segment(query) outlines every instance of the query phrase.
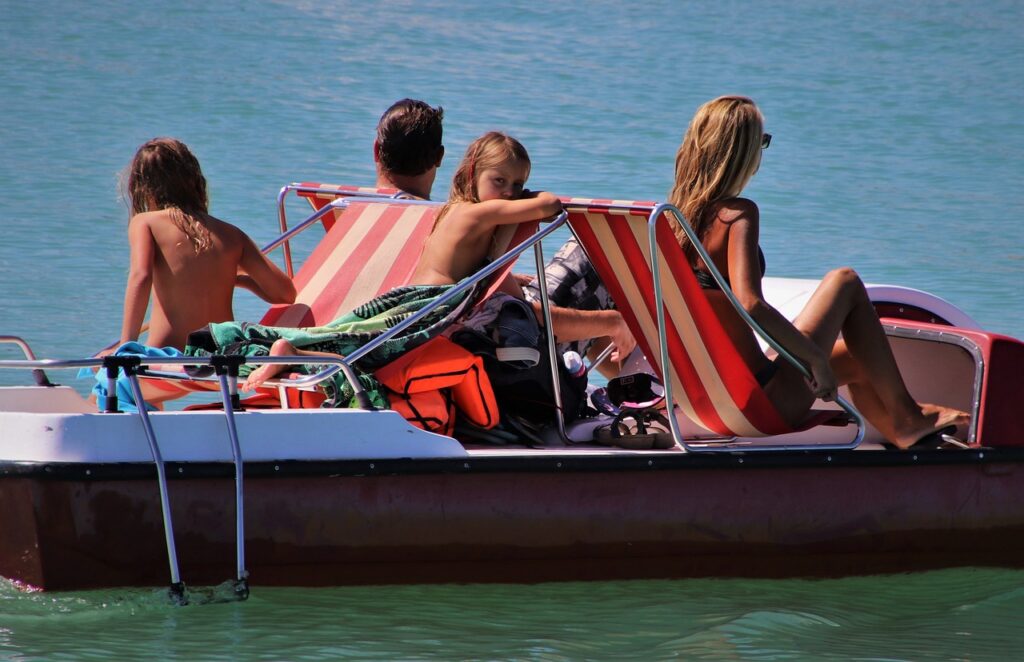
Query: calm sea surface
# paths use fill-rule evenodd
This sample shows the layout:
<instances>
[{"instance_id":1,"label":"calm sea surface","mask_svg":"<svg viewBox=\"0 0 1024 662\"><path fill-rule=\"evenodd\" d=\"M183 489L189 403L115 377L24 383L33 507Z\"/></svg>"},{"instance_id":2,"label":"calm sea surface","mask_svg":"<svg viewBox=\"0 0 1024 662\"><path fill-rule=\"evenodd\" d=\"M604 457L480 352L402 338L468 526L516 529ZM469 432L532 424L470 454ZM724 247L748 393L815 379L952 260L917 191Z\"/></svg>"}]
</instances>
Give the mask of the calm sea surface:
<instances>
[{"instance_id":1,"label":"calm sea surface","mask_svg":"<svg viewBox=\"0 0 1024 662\"><path fill-rule=\"evenodd\" d=\"M957 304L990 330L1024 337L1024 5L1016 1L940 2L587 3L514 1L476 6L451 2L178 2L156 10L147 3L0 1L0 334L21 334L43 356L71 358L89 354L118 335L127 262L126 210L116 195L117 176L140 143L159 134L179 137L195 150L210 183L212 213L243 226L261 244L275 237L275 193L289 181L372 184L371 142L377 117L391 102L406 95L444 106L447 155L434 192L440 199L466 143L488 129L504 129L521 139L534 157L530 187L581 196L664 199L671 182L675 149L696 106L721 93L745 93L759 101L774 141L747 193L762 206L762 241L771 275L815 277L840 264L853 265L868 281L897 283L931 291ZM255 587L248 603L169 608L151 591L26 595L0 585L0 657L15 659L141 658L360 659L802 659L1004 659L1024 656L1024 573L964 569L922 574L823 581L702 581L290 590ZM262 303L243 292L235 309L240 319L259 319ZM22 375L0 373L0 384L21 383Z\"/></svg>"}]
</instances>

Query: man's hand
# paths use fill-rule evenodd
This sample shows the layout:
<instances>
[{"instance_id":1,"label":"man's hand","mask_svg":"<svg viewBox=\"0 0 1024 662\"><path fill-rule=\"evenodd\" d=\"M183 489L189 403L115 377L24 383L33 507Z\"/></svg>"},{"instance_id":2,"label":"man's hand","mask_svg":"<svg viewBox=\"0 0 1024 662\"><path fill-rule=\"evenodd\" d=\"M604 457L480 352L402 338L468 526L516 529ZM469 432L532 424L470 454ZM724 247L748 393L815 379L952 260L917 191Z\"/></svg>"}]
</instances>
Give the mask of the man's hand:
<instances>
[{"instance_id":1,"label":"man's hand","mask_svg":"<svg viewBox=\"0 0 1024 662\"><path fill-rule=\"evenodd\" d=\"M608 335L611 341L615 344L615 348L609 358L614 361L624 361L632 352L636 346L636 341L621 314L616 312L615 321Z\"/></svg>"}]
</instances>

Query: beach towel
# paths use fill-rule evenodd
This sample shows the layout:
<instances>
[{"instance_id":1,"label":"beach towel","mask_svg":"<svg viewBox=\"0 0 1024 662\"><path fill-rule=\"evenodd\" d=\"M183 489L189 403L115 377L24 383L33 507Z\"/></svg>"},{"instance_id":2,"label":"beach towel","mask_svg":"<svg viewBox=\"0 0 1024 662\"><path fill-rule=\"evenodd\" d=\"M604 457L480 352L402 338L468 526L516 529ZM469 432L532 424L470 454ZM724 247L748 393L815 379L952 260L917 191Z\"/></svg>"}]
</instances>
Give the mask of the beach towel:
<instances>
[{"instance_id":1,"label":"beach towel","mask_svg":"<svg viewBox=\"0 0 1024 662\"><path fill-rule=\"evenodd\" d=\"M168 358L174 358L184 356L181 351L173 347L166 347L160 348L147 346L138 342L132 341L120 345L112 354L117 355L132 355L145 357ZM124 371L120 369L115 389L119 407L121 411L134 413L138 411L134 396L129 380ZM93 373L91 368L86 368L79 371L78 378L94 378L96 382L92 389L92 393L97 397L97 403L103 403L108 394L106 370L102 368ZM146 408L150 411L157 410L154 406L147 403Z\"/></svg>"},{"instance_id":2,"label":"beach towel","mask_svg":"<svg viewBox=\"0 0 1024 662\"><path fill-rule=\"evenodd\" d=\"M303 328L275 327L245 322L227 322L210 324L190 334L184 353L189 356L204 357L216 354L234 354L249 357L267 356L274 341L283 337L299 349L324 352L347 356L437 300L452 289L454 285L436 286L405 286L389 290L324 326ZM437 336L462 313L473 298L472 287L450 301L438 306L422 319L359 359L353 369L375 406L388 407L386 391L370 373L412 349ZM354 407L354 390L340 371L329 381L322 384L328 398L323 407ZM317 372L324 366L307 365L295 367L294 371L309 374ZM243 364L240 369L240 376L248 375L256 366Z\"/></svg>"}]
</instances>

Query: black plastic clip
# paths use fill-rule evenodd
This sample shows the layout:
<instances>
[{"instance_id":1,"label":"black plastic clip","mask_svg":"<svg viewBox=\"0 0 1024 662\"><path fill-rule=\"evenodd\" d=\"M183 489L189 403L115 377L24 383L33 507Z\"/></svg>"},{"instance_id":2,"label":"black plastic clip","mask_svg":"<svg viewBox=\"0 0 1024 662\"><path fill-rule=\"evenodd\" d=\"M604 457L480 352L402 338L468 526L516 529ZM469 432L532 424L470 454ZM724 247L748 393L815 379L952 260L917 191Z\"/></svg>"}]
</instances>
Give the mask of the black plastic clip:
<instances>
[{"instance_id":1,"label":"black plastic clip","mask_svg":"<svg viewBox=\"0 0 1024 662\"><path fill-rule=\"evenodd\" d=\"M223 355L217 354L209 357L210 365L212 365L217 375L228 375L229 392L231 405L233 411L245 411L241 405L240 397L237 391L237 381L240 366L246 364L246 357L242 355Z\"/></svg>"},{"instance_id":2,"label":"black plastic clip","mask_svg":"<svg viewBox=\"0 0 1024 662\"><path fill-rule=\"evenodd\" d=\"M126 375L134 375L141 364L141 357L132 355L109 355L103 358L103 366L106 372L107 380L107 395L103 400L103 413L122 413L118 408L118 400L116 392L116 383L120 370L124 370Z\"/></svg>"},{"instance_id":3,"label":"black plastic clip","mask_svg":"<svg viewBox=\"0 0 1024 662\"><path fill-rule=\"evenodd\" d=\"M245 573L244 577L235 581L233 587L234 594L237 600L242 601L247 600L250 594L250 589L248 581L248 573Z\"/></svg>"}]
</instances>

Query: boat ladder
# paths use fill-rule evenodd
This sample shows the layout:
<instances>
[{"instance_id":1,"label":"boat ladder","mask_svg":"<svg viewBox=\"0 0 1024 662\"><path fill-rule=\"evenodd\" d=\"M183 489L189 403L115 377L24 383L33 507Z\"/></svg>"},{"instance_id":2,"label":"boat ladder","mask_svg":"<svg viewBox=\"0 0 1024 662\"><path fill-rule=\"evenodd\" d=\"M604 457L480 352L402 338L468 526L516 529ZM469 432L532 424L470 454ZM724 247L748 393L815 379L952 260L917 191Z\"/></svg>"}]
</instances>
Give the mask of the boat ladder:
<instances>
[{"instance_id":1,"label":"boat ladder","mask_svg":"<svg viewBox=\"0 0 1024 662\"><path fill-rule=\"evenodd\" d=\"M185 585L181 579L170 508L166 470L154 429L146 407L138 375L142 360L140 356L122 355L111 355L103 358L107 381L107 396L102 404L104 413L119 413L116 391L116 382L119 370L123 370L129 381L135 402L140 404L137 408L156 468L171 581L168 591L171 599L175 604L182 605L188 604L188 597ZM245 568L244 535L243 464L234 413L241 410L237 387L238 367L245 362L245 357L216 355L209 359L219 380L233 459L235 476L236 532L236 576L233 583L234 596L243 601L249 596L248 573Z\"/></svg>"}]
</instances>

